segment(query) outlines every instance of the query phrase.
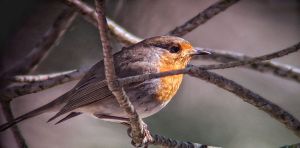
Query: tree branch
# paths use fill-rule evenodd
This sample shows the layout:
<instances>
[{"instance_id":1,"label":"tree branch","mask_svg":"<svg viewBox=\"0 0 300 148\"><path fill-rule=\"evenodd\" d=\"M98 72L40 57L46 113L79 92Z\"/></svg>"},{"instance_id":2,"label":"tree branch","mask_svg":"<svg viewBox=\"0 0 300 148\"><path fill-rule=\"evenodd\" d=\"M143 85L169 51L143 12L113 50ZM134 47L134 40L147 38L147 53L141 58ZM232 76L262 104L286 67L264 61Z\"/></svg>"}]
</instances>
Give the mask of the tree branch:
<instances>
[{"instance_id":1,"label":"tree branch","mask_svg":"<svg viewBox=\"0 0 300 148\"><path fill-rule=\"evenodd\" d=\"M128 46L136 43L142 40L142 39L134 35L129 33L123 28L110 19L108 17L107 20L108 27L111 33L115 36L117 40L124 44ZM81 13L87 21L94 25L96 28L97 26L97 14L94 9L80 0L64 0L63 2L67 4L69 6L75 9Z\"/></svg>"},{"instance_id":2,"label":"tree branch","mask_svg":"<svg viewBox=\"0 0 300 148\"><path fill-rule=\"evenodd\" d=\"M15 125L11 127L12 132L17 144L19 148L26 148L28 147L25 140L18 127L18 126ZM13 115L9 102L1 102L3 113L7 121L10 121L14 119Z\"/></svg>"},{"instance_id":3,"label":"tree branch","mask_svg":"<svg viewBox=\"0 0 300 148\"><path fill-rule=\"evenodd\" d=\"M276 76L295 81L299 83L300 83L300 69L297 68L292 66L280 63L273 61L265 61L267 62L253 63L255 64L246 65L247 68L262 72L272 73ZM203 49L212 53L212 54L208 56L201 56L201 59L209 59L220 62L225 63L233 61L241 61L250 59L251 57L245 55L241 53L226 51L205 48Z\"/></svg>"},{"instance_id":4,"label":"tree branch","mask_svg":"<svg viewBox=\"0 0 300 148\"><path fill-rule=\"evenodd\" d=\"M278 106L249 90L234 82L223 77L210 72L204 71L207 70L219 68L226 68L244 65L245 64L249 64L257 62L261 62L263 60L267 60L278 57L283 56L291 52L297 51L300 47L300 43L295 44L295 45L279 51L269 54L255 58L250 59L243 61L239 61L231 62L223 64L217 64L200 66L196 67L197 66L191 66L187 68L183 69L151 74L146 74L118 79L118 86L123 86L131 83L144 81L147 80L157 78L174 75L183 74L189 74L206 80L214 84L235 94L240 97L245 101L257 107L262 110L263 110L295 132L300 137L300 125L298 120L290 114ZM202 75L203 72L206 75Z\"/></svg>"},{"instance_id":5,"label":"tree branch","mask_svg":"<svg viewBox=\"0 0 300 148\"><path fill-rule=\"evenodd\" d=\"M17 63L16 65L11 68L0 74L0 77L2 81L1 85L6 87L11 83L5 80L8 78L17 74L25 74L35 69L38 64L47 56L47 54L53 45L59 41L60 39L64 34L67 29L72 23L75 18L77 13L72 9L68 8L64 10L63 11L55 21L51 28L45 33L44 37L39 41L28 55ZM1 94L0 98L2 102L1 103L3 112L8 122L13 120L14 119L12 111L11 112L10 101L11 99L6 97ZM17 143L20 148L26 148L27 146L25 141L20 131L16 125L15 124L12 128L12 130L13 134Z\"/></svg>"},{"instance_id":6,"label":"tree branch","mask_svg":"<svg viewBox=\"0 0 300 148\"><path fill-rule=\"evenodd\" d=\"M20 74L25 74L35 69L40 62L44 59L52 48L61 38L72 23L75 18L77 13L74 9L69 8L64 10L63 11L57 18L54 23L41 39L35 46L29 54L21 60L14 66L3 73L1 75L2 78L6 78L12 76Z\"/></svg>"},{"instance_id":7,"label":"tree branch","mask_svg":"<svg viewBox=\"0 0 300 148\"><path fill-rule=\"evenodd\" d=\"M69 70L71 71L66 71L55 73L46 74L32 75L18 75L11 78L12 83L13 82L26 83L30 83L42 81L48 80L54 78L65 75L66 76L68 76L74 72L78 71L76 70Z\"/></svg>"},{"instance_id":8,"label":"tree branch","mask_svg":"<svg viewBox=\"0 0 300 148\"><path fill-rule=\"evenodd\" d=\"M154 140L150 142L150 143L154 145L158 145L166 147L183 148L218 148L220 147L209 146L196 143L188 142L179 141L174 139L163 137L165 136L156 135L152 135L152 136Z\"/></svg>"},{"instance_id":9,"label":"tree branch","mask_svg":"<svg viewBox=\"0 0 300 148\"><path fill-rule=\"evenodd\" d=\"M115 69L113 60L113 56L109 40L107 35L108 27L106 20L104 9L105 0L95 0L96 6L96 11L98 15L98 27L102 45L103 49L104 64L105 70L105 74L108 86L110 90L116 98L121 107L126 111L129 117L131 127L132 131L132 139L134 144L137 145L142 145L148 142L148 138L146 142L145 140L144 142L145 135L144 137L144 132L145 132L142 125L142 121L134 107L130 101L123 88L120 87L116 85L114 85L114 83L117 78L116 74L115 73Z\"/></svg>"},{"instance_id":10,"label":"tree branch","mask_svg":"<svg viewBox=\"0 0 300 148\"><path fill-rule=\"evenodd\" d=\"M29 94L38 92L52 87L61 84L66 83L71 81L80 79L89 69L87 68L81 68L77 70L71 70L73 71L69 73L67 72L63 72L55 74L56 76L53 77L45 80L32 82L33 83L28 83L20 85L9 87L1 91L0 95L2 100L0 101L9 101L14 98L17 97ZM22 76L23 78L28 77L26 76ZM62 73L66 73L62 75L60 75L60 74ZM35 79L40 79L38 78L32 78ZM36 76L32 76L30 77L34 77Z\"/></svg>"},{"instance_id":11,"label":"tree branch","mask_svg":"<svg viewBox=\"0 0 300 148\"><path fill-rule=\"evenodd\" d=\"M177 27L169 32L168 35L179 36L183 36L199 26L205 23L216 15L223 11L224 11L231 6L239 1L240 0L221 0L219 1L207 8L191 19L182 25L178 27Z\"/></svg>"},{"instance_id":12,"label":"tree branch","mask_svg":"<svg viewBox=\"0 0 300 148\"><path fill-rule=\"evenodd\" d=\"M201 79L218 86L219 87L228 91L236 95L244 101L256 107L261 110L262 110L278 121L285 125L288 129L292 130L299 138L300 136L300 121L297 119L291 114L283 109L279 106L266 99L259 95L233 81L212 72L207 71L194 67L196 68L192 68L189 74L190 75Z\"/></svg>"},{"instance_id":13,"label":"tree branch","mask_svg":"<svg viewBox=\"0 0 300 148\"><path fill-rule=\"evenodd\" d=\"M247 69L248 68L262 72L268 72L272 73L277 76L287 79L293 80L299 82L300 82L300 69L295 68L288 65L281 64L276 62L270 61L271 62L255 63L247 66ZM208 50L214 54L208 56L204 56L204 57L215 60L221 62L227 62L239 60L244 60L249 58L251 57L234 52L224 52L205 48L205 50ZM81 13L84 17L87 20L93 24L97 24L96 20L97 16L95 13L94 9L79 0L66 0L68 1L68 5L72 7ZM117 26L108 19L108 24L110 29L113 28L117 28L119 29L112 29L114 34L120 42L122 42L127 45L129 45L137 43L137 42L142 40L142 39L128 32L124 29Z\"/></svg>"},{"instance_id":14,"label":"tree branch","mask_svg":"<svg viewBox=\"0 0 300 148\"><path fill-rule=\"evenodd\" d=\"M88 70L82 67L81 69L67 72L56 73L47 75L27 76L19 76L21 80L27 79L34 80L38 80L42 78L50 78L46 80L38 82L39 81L29 84L25 84L21 86L16 86L8 88L2 91L2 95L9 98L13 98L30 93L36 92L56 85L71 81L71 80L78 79ZM219 69L230 68L234 67L239 66L247 65L260 62L271 59L281 57L296 51L300 50L300 42L292 46L272 53L257 57L253 58L248 58L244 60L240 61L233 61L221 64L215 64L198 66L198 68L205 70ZM191 68L186 68L184 69L174 70L160 73L148 74L141 75L128 77L119 79L118 80L119 85L124 85L135 82L139 82L144 81L150 79L179 74L187 74ZM213 57L215 53L212 52Z\"/></svg>"}]
</instances>

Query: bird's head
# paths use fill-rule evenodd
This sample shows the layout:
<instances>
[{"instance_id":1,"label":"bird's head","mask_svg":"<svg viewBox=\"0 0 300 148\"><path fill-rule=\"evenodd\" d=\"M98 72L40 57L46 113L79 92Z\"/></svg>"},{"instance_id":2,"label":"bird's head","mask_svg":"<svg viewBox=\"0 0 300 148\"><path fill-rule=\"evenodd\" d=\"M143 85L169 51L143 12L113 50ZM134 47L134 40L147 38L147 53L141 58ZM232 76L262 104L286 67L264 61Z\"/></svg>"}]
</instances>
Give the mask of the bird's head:
<instances>
[{"instance_id":1,"label":"bird's head","mask_svg":"<svg viewBox=\"0 0 300 148\"><path fill-rule=\"evenodd\" d=\"M155 56L158 62L157 67L159 72L162 72L174 70L181 69L185 68L193 56L200 55L205 55L210 53L205 51L195 49L189 42L181 38L172 36L159 36L157 37L150 38L141 42L144 47L149 50L151 50L146 53L157 56ZM160 84L157 90L156 95L156 99L160 102L164 102L164 104L168 102L176 93L182 81L183 75L176 75L160 78Z\"/></svg>"},{"instance_id":2,"label":"bird's head","mask_svg":"<svg viewBox=\"0 0 300 148\"><path fill-rule=\"evenodd\" d=\"M143 41L145 46L146 45L152 47L153 51L158 53L160 57L161 68L161 72L165 71L178 69L185 68L193 56L200 55L204 55L209 54L209 52L198 49L193 48L193 46L187 41L179 37L171 36L158 36L156 37L150 38Z\"/></svg>"}]
</instances>

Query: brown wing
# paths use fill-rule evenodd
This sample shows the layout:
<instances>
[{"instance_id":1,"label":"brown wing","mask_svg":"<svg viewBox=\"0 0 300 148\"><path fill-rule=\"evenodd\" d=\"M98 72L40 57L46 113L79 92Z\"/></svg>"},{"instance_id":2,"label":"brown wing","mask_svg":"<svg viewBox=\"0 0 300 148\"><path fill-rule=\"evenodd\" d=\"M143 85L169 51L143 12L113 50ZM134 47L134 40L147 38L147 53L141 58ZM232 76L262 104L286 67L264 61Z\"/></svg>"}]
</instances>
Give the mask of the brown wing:
<instances>
[{"instance_id":1,"label":"brown wing","mask_svg":"<svg viewBox=\"0 0 300 148\"><path fill-rule=\"evenodd\" d=\"M66 105L54 116L47 121L49 122L63 114L67 113L74 110L75 109L103 99L110 98L113 96L110 90L108 89L107 84L105 80L102 80L102 81L91 83L80 87L74 91L74 94L71 94Z\"/></svg>"}]
</instances>

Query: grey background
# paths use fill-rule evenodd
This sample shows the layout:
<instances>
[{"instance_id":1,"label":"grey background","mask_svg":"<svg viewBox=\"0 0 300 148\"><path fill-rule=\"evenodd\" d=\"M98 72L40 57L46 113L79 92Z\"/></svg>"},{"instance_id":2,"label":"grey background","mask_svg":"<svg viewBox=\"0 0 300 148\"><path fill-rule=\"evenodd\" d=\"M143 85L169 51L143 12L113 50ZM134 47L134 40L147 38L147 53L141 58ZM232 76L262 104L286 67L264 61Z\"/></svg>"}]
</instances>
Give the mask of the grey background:
<instances>
[{"instance_id":1,"label":"grey background","mask_svg":"<svg viewBox=\"0 0 300 148\"><path fill-rule=\"evenodd\" d=\"M299 138L281 124L265 113L246 103L234 95L213 85L185 75L183 84L177 94L165 109L145 120L153 132L172 138L226 147L264 147L277 147L287 144L299 143ZM257 56L282 49L294 44L300 40L300 6L297 0L243 0L184 37L196 46L235 51L253 56ZM86 147L92 148L105 147L131 147L130 140L126 134L126 129L121 125L98 120L85 115L73 119L59 125L47 124L46 122L54 113L48 113L18 124L30 148L56 148L71 147L75 148ZM143 38L164 34L194 16L199 12L215 2L215 0L132 0L109 0L107 4L107 10L110 17L129 31ZM62 3L51 1L37 1L33 0L15 3L11 1L5 0L0 5L4 8L0 14L2 19L0 40L1 50L1 68L7 68L14 64L16 60L28 53L35 43L52 22L63 7ZM35 73L46 73L73 69L83 66L90 66L102 58L97 30L79 16L60 43L51 52ZM281 106L300 119L300 88L298 83L242 68L214 71L235 81L267 98ZM15 115L19 115L46 103L62 94L76 84L76 81L41 92L25 96L15 99L12 104ZM16 147L11 131L0 133L2 147L12 148ZM299 52L274 60L300 67ZM199 60L191 62L197 65L211 63L206 61ZM114 43L114 47L121 46ZM0 118L3 122L3 114ZM94 1L89 1L92 5Z\"/></svg>"}]
</instances>

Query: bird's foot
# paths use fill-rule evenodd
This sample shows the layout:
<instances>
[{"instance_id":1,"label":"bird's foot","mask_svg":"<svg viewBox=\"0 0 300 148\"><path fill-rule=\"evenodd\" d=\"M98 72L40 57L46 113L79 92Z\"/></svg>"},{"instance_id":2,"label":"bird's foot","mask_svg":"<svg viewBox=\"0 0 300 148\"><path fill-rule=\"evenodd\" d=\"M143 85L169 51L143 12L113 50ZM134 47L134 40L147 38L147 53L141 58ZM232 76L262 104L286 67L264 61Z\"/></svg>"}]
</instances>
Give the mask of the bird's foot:
<instances>
[{"instance_id":1,"label":"bird's foot","mask_svg":"<svg viewBox=\"0 0 300 148\"><path fill-rule=\"evenodd\" d=\"M147 148L148 147L148 143L153 141L153 137L152 137L147 125L147 123L146 125L143 121L142 123L143 135L144 138L142 144L137 145L137 144L132 141L133 142L131 142L133 146L137 147L141 147L144 146L144 148ZM127 124L123 124L129 127L127 130L127 133L130 138L134 137L132 135L132 129L128 123Z\"/></svg>"}]
</instances>

